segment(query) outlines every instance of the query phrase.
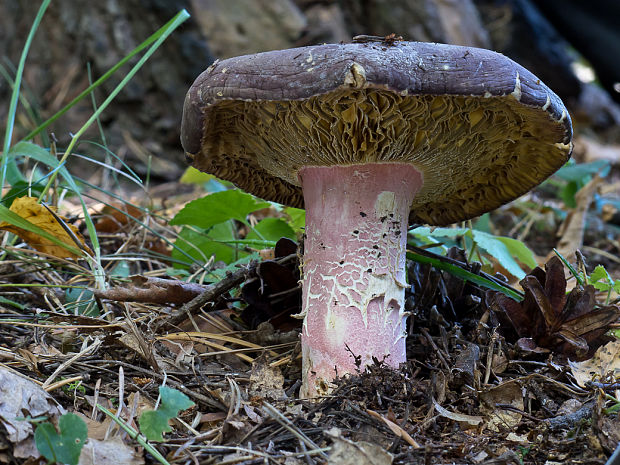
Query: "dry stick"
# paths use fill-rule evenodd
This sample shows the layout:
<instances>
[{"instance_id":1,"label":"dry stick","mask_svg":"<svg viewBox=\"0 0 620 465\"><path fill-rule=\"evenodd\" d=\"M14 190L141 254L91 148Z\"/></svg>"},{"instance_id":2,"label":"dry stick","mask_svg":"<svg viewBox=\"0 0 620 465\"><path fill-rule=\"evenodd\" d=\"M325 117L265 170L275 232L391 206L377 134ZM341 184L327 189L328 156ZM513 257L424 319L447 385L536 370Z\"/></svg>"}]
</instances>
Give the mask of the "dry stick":
<instances>
[{"instance_id":1,"label":"dry stick","mask_svg":"<svg viewBox=\"0 0 620 465\"><path fill-rule=\"evenodd\" d=\"M277 409L267 402L263 402L263 406L262 410L266 413L301 441L318 452L321 457L327 459L327 456L321 447L320 447L300 430L292 421L287 418Z\"/></svg>"},{"instance_id":2,"label":"dry stick","mask_svg":"<svg viewBox=\"0 0 620 465\"><path fill-rule=\"evenodd\" d=\"M119 365L139 372L162 381L165 379L167 385L180 391L197 401L219 410L225 410L226 407L220 402L192 390L186 387L181 383L151 370L142 368L119 360L112 360L101 359L97 360L89 360L88 363L82 361L81 364L91 368L92 365L97 363ZM93 367L101 369L102 368L101 367Z\"/></svg>"},{"instance_id":3,"label":"dry stick","mask_svg":"<svg viewBox=\"0 0 620 465\"><path fill-rule=\"evenodd\" d=\"M207 286L202 293L184 305L177 311L168 316L163 322L159 324L155 331L156 333L165 325L176 326L185 320L190 315L197 312L202 306L218 297L238 285L244 282L256 269L256 264L252 264L247 268L240 269L228 275L220 281L214 284Z\"/></svg>"},{"instance_id":4,"label":"dry stick","mask_svg":"<svg viewBox=\"0 0 620 465\"><path fill-rule=\"evenodd\" d=\"M425 328L421 328L421 332L423 335L431 345L431 346L435 351L442 364L446 370L450 371L450 366L442 354L440 349L439 348L435 343L431 336Z\"/></svg>"},{"instance_id":5,"label":"dry stick","mask_svg":"<svg viewBox=\"0 0 620 465\"><path fill-rule=\"evenodd\" d=\"M486 366L484 379L483 384L486 385L489 381L492 368L493 358L497 336L495 327L492 332L491 340L488 345L487 352Z\"/></svg>"},{"instance_id":6,"label":"dry stick","mask_svg":"<svg viewBox=\"0 0 620 465\"><path fill-rule=\"evenodd\" d=\"M59 366L48 378L41 387L45 390L50 386L55 378L66 369L74 362L80 358L90 354L90 353L95 351L102 343L101 339L95 339L92 344L59 365Z\"/></svg>"},{"instance_id":7,"label":"dry stick","mask_svg":"<svg viewBox=\"0 0 620 465\"><path fill-rule=\"evenodd\" d=\"M249 266L240 269L228 275L223 279L217 283L206 286L203 292L189 302L183 305L180 309L169 316L155 328L156 333L165 325L176 326L182 322L190 315L197 312L202 306L211 301L245 281L255 272L258 262L252 262ZM283 264L298 257L295 253L285 257L275 260L276 263Z\"/></svg>"}]
</instances>

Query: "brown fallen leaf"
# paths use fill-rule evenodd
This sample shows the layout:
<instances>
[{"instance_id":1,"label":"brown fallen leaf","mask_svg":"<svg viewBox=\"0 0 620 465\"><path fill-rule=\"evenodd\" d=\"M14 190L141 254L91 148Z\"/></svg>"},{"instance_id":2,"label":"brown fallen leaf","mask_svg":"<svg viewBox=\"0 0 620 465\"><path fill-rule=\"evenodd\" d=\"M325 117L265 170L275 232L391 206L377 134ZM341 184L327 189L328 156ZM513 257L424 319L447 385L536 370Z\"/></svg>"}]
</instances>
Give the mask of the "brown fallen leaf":
<instances>
[{"instance_id":1,"label":"brown fallen leaf","mask_svg":"<svg viewBox=\"0 0 620 465\"><path fill-rule=\"evenodd\" d=\"M132 465L141 465L146 462L139 452L130 446L125 444L121 438L117 437L106 440L99 440L90 438L83 447L78 465L115 465L119 464Z\"/></svg>"},{"instance_id":2,"label":"brown fallen leaf","mask_svg":"<svg viewBox=\"0 0 620 465\"><path fill-rule=\"evenodd\" d=\"M620 379L620 339L616 339L599 348L591 359L583 362L568 362L572 372L578 385L585 388L590 381L604 381L608 375L610 379Z\"/></svg>"},{"instance_id":3,"label":"brown fallen leaf","mask_svg":"<svg viewBox=\"0 0 620 465\"><path fill-rule=\"evenodd\" d=\"M132 224L135 220L133 219L139 220L143 218L144 214L141 209L133 205L125 203L115 202L108 205L104 206L101 212L101 217L94 226L98 232L113 233L117 233L125 229L127 225Z\"/></svg>"},{"instance_id":4,"label":"brown fallen leaf","mask_svg":"<svg viewBox=\"0 0 620 465\"><path fill-rule=\"evenodd\" d=\"M375 465L390 465L393 461L393 456L388 452L381 448L379 445L364 441L352 441L343 437L341 432L338 428L332 427L331 429L324 432L333 442L329 456L328 465L358 465L362 464Z\"/></svg>"},{"instance_id":5,"label":"brown fallen leaf","mask_svg":"<svg viewBox=\"0 0 620 465\"><path fill-rule=\"evenodd\" d=\"M578 249L582 247L587 213L595 194L603 182L603 178L597 175L575 194L576 207L569 212L559 230L560 238L556 247L560 254L566 257L572 257ZM554 256L554 252L550 252L548 258Z\"/></svg>"},{"instance_id":6,"label":"brown fallen leaf","mask_svg":"<svg viewBox=\"0 0 620 465\"><path fill-rule=\"evenodd\" d=\"M92 254L83 237L74 225L67 223L66 219L56 214L56 207L47 207L38 203L37 198L24 196L15 199L11 205L10 210L26 220L50 234L74 250L79 248ZM70 258L77 259L82 258L83 254L78 254L39 235L4 221L0 225L0 230L6 230L18 236L36 250L60 258Z\"/></svg>"},{"instance_id":7,"label":"brown fallen leaf","mask_svg":"<svg viewBox=\"0 0 620 465\"><path fill-rule=\"evenodd\" d=\"M397 436L401 438L410 445L415 448L419 448L421 447L418 442L413 439L406 430L391 420L383 416L374 410L366 409L366 412L375 418L380 420L384 422L393 433Z\"/></svg>"},{"instance_id":8,"label":"brown fallen leaf","mask_svg":"<svg viewBox=\"0 0 620 465\"><path fill-rule=\"evenodd\" d=\"M283 400L287 397L283 387L284 385L284 377L280 368L271 366L267 360L267 357L263 354L252 362L252 368L248 390L251 397L264 398L271 400Z\"/></svg>"},{"instance_id":9,"label":"brown fallen leaf","mask_svg":"<svg viewBox=\"0 0 620 465\"><path fill-rule=\"evenodd\" d=\"M140 275L133 275L128 278L132 281L122 286L114 287L106 290L92 289L96 297L121 302L136 302L166 304L182 304L188 302L205 291L206 287L202 285L176 280L151 277L147 277Z\"/></svg>"},{"instance_id":10,"label":"brown fallen leaf","mask_svg":"<svg viewBox=\"0 0 620 465\"><path fill-rule=\"evenodd\" d=\"M526 293L523 302L518 302L498 292L490 291L487 295L487 301L491 309L496 312L500 321L510 324L521 339L517 342L520 347L528 347L535 352L537 347L551 350L556 353L565 355L572 360L581 361L589 359L600 346L611 340L606 334L611 325L620 315L620 308L615 305L599 305L595 299L595 289L592 285L578 286L566 294L567 283L564 273L564 266L558 257L553 257L545 264L545 270L537 267L519 283Z\"/></svg>"},{"instance_id":11,"label":"brown fallen leaf","mask_svg":"<svg viewBox=\"0 0 620 465\"><path fill-rule=\"evenodd\" d=\"M514 430L521 421L522 416L518 411L523 411L524 407L523 393L520 385L515 381L507 381L498 385L487 388L480 392L481 406L481 410L488 416L487 428L492 431L499 432L501 429ZM505 407L514 407L514 410Z\"/></svg>"}]
</instances>

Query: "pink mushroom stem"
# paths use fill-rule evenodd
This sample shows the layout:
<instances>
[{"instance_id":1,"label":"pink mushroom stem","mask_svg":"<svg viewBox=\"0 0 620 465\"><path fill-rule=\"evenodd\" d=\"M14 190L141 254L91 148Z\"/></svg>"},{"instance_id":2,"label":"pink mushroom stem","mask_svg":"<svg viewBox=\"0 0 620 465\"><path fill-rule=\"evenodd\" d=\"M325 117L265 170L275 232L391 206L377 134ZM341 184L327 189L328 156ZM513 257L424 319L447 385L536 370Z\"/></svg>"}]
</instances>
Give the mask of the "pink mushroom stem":
<instances>
[{"instance_id":1,"label":"pink mushroom stem","mask_svg":"<svg viewBox=\"0 0 620 465\"><path fill-rule=\"evenodd\" d=\"M299 173L303 188L306 211L306 237L304 245L303 274L303 312L305 316L302 333L303 378L301 397L314 397L330 393L330 381L336 377L362 370L376 358L395 368L406 360L404 292L406 285L405 260L407 227L411 204L416 193L422 185L422 174L410 165L399 163L374 163L361 165L322 167L313 166L302 168Z\"/></svg>"}]
</instances>

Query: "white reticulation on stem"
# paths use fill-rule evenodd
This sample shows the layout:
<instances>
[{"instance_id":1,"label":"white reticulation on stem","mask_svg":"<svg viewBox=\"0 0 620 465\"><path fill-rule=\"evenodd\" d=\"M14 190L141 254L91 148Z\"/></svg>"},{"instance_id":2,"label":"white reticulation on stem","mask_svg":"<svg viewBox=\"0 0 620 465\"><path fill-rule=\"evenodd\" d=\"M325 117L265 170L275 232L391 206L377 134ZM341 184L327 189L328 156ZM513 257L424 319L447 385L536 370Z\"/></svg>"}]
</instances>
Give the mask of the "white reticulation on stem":
<instances>
[{"instance_id":1,"label":"white reticulation on stem","mask_svg":"<svg viewBox=\"0 0 620 465\"><path fill-rule=\"evenodd\" d=\"M373 357L395 367L405 360L405 328L404 291L406 286L405 267L406 234L410 207L415 193L422 185L422 174L410 165L394 163L376 163L365 165L322 167L307 167L300 170L306 206L306 235L303 265L303 311L305 315L302 337L303 369L302 395L309 397L328 393L330 381L336 377L361 369L372 362Z\"/></svg>"}]
</instances>

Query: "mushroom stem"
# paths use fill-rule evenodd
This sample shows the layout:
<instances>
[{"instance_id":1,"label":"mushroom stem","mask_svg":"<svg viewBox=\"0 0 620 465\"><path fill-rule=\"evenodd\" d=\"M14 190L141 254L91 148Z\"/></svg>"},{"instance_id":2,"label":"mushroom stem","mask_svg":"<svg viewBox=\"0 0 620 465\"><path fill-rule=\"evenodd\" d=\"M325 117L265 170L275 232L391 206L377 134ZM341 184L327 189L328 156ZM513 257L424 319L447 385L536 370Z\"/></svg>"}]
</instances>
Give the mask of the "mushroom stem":
<instances>
[{"instance_id":1,"label":"mushroom stem","mask_svg":"<svg viewBox=\"0 0 620 465\"><path fill-rule=\"evenodd\" d=\"M298 173L302 183L306 210L306 237L304 245L303 276L303 311L305 316L302 334L303 378L301 397L314 397L330 393L330 383L335 377L364 370L365 365L373 363L373 357L395 368L406 359L404 293L406 285L405 265L406 237L410 208L415 194L422 185L422 174L410 165L399 163L375 163L362 165L322 167L311 166L302 168Z\"/></svg>"}]
</instances>

